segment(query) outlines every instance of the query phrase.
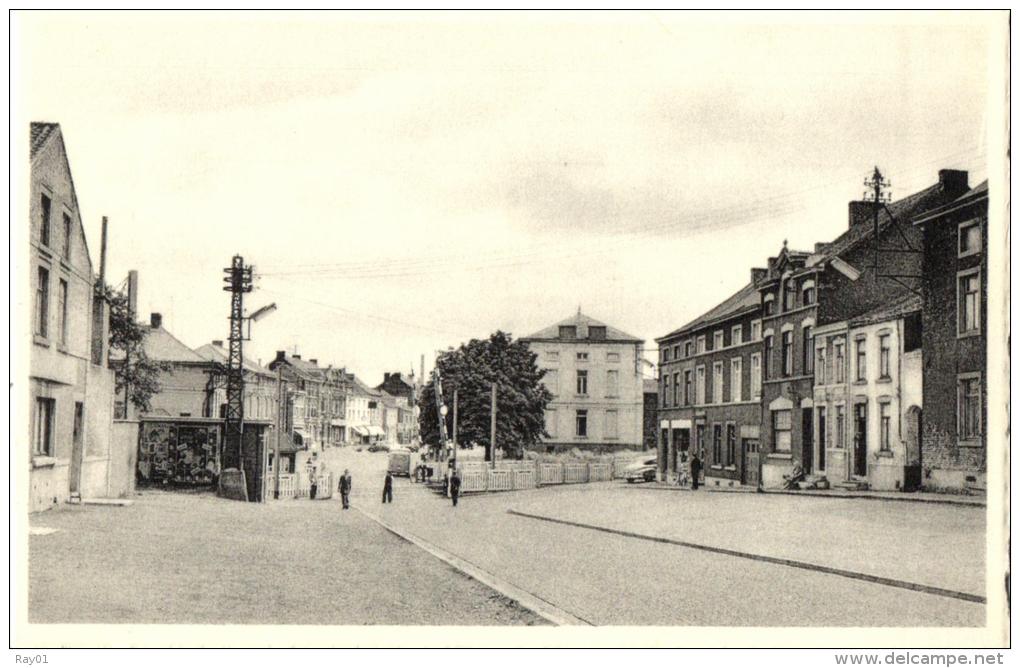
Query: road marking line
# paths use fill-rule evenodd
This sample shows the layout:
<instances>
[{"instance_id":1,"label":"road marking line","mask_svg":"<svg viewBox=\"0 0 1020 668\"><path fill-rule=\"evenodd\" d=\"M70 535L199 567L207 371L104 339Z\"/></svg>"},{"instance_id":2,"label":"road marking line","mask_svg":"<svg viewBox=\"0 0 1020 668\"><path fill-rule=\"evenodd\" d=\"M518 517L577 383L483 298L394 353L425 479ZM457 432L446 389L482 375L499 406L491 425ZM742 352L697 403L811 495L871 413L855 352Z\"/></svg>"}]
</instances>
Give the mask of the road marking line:
<instances>
[{"instance_id":1,"label":"road marking line","mask_svg":"<svg viewBox=\"0 0 1020 668\"><path fill-rule=\"evenodd\" d=\"M644 534L522 512L509 509L507 513L521 517L593 530L633 538L668 544L730 556L797 568L869 582L876 584L915 591L982 604L986 603L986 597L972 594L858 572L788 559L750 553L734 550Z\"/></svg>"},{"instance_id":2,"label":"road marking line","mask_svg":"<svg viewBox=\"0 0 1020 668\"><path fill-rule=\"evenodd\" d=\"M595 626L592 622L571 614L548 601L516 586L458 556L451 553L414 534L395 527L374 514L352 504L352 507L393 534L417 546L462 573L514 601L555 625L560 626Z\"/></svg>"}]
</instances>

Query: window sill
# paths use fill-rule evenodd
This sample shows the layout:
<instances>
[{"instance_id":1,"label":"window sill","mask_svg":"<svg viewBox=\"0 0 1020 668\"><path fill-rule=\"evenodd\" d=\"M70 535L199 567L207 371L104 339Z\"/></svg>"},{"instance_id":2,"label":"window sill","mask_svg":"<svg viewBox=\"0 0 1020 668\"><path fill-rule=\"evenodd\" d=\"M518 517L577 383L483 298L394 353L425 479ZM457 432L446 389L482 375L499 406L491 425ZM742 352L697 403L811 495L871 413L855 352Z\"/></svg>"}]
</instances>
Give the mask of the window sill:
<instances>
[{"instance_id":1,"label":"window sill","mask_svg":"<svg viewBox=\"0 0 1020 668\"><path fill-rule=\"evenodd\" d=\"M878 383L892 383L892 379L891 376L881 376L883 377L879 377L876 381Z\"/></svg>"},{"instance_id":2,"label":"window sill","mask_svg":"<svg viewBox=\"0 0 1020 668\"><path fill-rule=\"evenodd\" d=\"M766 459L771 459L792 460L792 453L786 452L775 452L766 454Z\"/></svg>"},{"instance_id":3,"label":"window sill","mask_svg":"<svg viewBox=\"0 0 1020 668\"><path fill-rule=\"evenodd\" d=\"M859 386L866 386L869 382L865 379L859 379L852 382L852 385Z\"/></svg>"},{"instance_id":4,"label":"window sill","mask_svg":"<svg viewBox=\"0 0 1020 668\"><path fill-rule=\"evenodd\" d=\"M730 471L736 471L736 466L734 465L728 465L724 467L725 470Z\"/></svg>"},{"instance_id":5,"label":"window sill","mask_svg":"<svg viewBox=\"0 0 1020 668\"><path fill-rule=\"evenodd\" d=\"M958 447L974 448L978 448L982 447L982 443L980 439L962 439L957 442Z\"/></svg>"},{"instance_id":6,"label":"window sill","mask_svg":"<svg viewBox=\"0 0 1020 668\"><path fill-rule=\"evenodd\" d=\"M711 467L709 468L716 470L722 470L723 468L721 465L713 464L709 466Z\"/></svg>"},{"instance_id":7,"label":"window sill","mask_svg":"<svg viewBox=\"0 0 1020 668\"><path fill-rule=\"evenodd\" d=\"M894 458L894 453L890 450L880 450L875 453L875 458L885 458L890 459Z\"/></svg>"},{"instance_id":8,"label":"window sill","mask_svg":"<svg viewBox=\"0 0 1020 668\"><path fill-rule=\"evenodd\" d=\"M44 336L37 334L33 334L33 343L45 347L50 347L50 342L48 338Z\"/></svg>"},{"instance_id":9,"label":"window sill","mask_svg":"<svg viewBox=\"0 0 1020 668\"><path fill-rule=\"evenodd\" d=\"M54 467L57 462L56 458L49 456L33 456L31 461L33 468L47 468Z\"/></svg>"},{"instance_id":10,"label":"window sill","mask_svg":"<svg viewBox=\"0 0 1020 668\"><path fill-rule=\"evenodd\" d=\"M974 337L980 335L980 329L977 329L964 332L958 332L957 339L961 339Z\"/></svg>"}]
</instances>

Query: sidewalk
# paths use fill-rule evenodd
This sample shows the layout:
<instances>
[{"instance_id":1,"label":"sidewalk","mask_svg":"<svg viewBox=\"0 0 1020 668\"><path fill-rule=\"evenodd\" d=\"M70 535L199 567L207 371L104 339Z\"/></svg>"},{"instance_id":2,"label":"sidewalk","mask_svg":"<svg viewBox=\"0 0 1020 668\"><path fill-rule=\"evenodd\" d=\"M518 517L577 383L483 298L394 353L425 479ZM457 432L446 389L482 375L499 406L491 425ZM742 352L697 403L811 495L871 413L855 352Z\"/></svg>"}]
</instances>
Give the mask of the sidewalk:
<instances>
[{"instance_id":1,"label":"sidewalk","mask_svg":"<svg viewBox=\"0 0 1020 668\"><path fill-rule=\"evenodd\" d=\"M798 496L806 496L845 499L863 499L923 503L930 503L977 507L986 507L986 499L984 495L961 495L927 492L909 492L857 491L838 489L789 490L775 489L766 489L762 493ZM714 493L757 493L755 487L738 487L730 488L702 486L698 491ZM656 482L637 487L641 488L681 492L693 492L689 487L681 487L666 483Z\"/></svg>"}]
</instances>

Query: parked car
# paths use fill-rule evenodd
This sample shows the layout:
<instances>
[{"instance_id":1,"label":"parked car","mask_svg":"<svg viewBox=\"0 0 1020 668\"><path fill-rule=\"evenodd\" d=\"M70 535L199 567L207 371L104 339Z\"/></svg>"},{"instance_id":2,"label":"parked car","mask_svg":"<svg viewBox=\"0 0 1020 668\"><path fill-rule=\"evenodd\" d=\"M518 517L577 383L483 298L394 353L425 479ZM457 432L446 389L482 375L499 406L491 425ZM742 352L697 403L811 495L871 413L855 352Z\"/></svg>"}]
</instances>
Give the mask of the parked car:
<instances>
[{"instance_id":1,"label":"parked car","mask_svg":"<svg viewBox=\"0 0 1020 668\"><path fill-rule=\"evenodd\" d=\"M389 452L389 447L385 445L381 444L372 444L367 448L368 452Z\"/></svg>"},{"instance_id":2,"label":"parked car","mask_svg":"<svg viewBox=\"0 0 1020 668\"><path fill-rule=\"evenodd\" d=\"M656 480L657 472L657 460L654 458L645 460L629 465L624 470L624 478L628 483L632 483L640 481L645 482L651 482Z\"/></svg>"}]
</instances>

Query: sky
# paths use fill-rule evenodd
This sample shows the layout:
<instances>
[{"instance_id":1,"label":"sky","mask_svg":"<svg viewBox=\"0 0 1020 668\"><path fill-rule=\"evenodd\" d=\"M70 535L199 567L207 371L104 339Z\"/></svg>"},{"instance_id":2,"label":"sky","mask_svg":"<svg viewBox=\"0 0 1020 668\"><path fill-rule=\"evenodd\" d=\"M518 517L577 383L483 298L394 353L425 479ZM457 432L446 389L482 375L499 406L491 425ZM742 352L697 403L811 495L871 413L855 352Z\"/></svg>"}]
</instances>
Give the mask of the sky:
<instances>
[{"instance_id":1,"label":"sky","mask_svg":"<svg viewBox=\"0 0 1020 668\"><path fill-rule=\"evenodd\" d=\"M15 122L60 122L94 262L98 265L100 219L109 217L108 282L118 285L132 268L140 271L139 317L160 311L169 330L192 348L228 336L229 295L221 289L223 270L236 253L255 266L255 291L245 299L249 311L274 301L279 310L255 324L245 354L266 363L281 349L354 371L372 385L381 382L383 371L416 371L422 354L429 370L436 351L502 329L520 337L575 314L578 310L643 339L653 359L655 341L739 290L783 245L807 249L846 230L848 201L862 197L864 178L880 166L896 200L936 181L939 168L967 169L973 185L988 175L987 99L1002 94L1002 83L989 79L994 30L988 14L686 14L659 12L597 14L413 13L14 13L12 35Z\"/></svg>"}]
</instances>

